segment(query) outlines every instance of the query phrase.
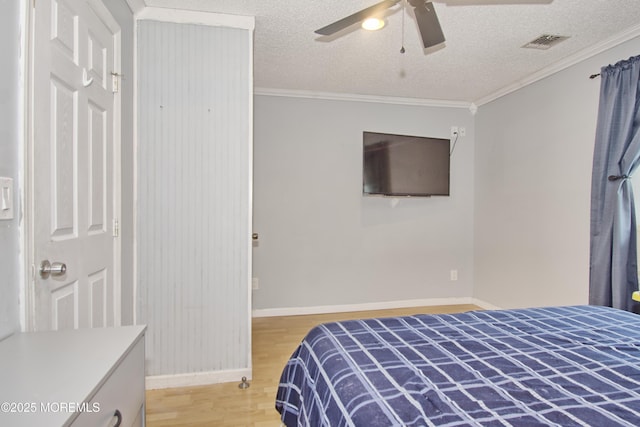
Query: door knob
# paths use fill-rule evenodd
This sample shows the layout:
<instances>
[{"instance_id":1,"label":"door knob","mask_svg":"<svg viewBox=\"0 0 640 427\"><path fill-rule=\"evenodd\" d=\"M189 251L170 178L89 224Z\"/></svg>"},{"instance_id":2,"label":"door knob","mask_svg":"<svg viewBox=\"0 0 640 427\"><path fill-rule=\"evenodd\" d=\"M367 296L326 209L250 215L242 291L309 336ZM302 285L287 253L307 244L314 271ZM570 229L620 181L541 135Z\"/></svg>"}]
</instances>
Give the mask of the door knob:
<instances>
[{"instance_id":1,"label":"door knob","mask_svg":"<svg viewBox=\"0 0 640 427\"><path fill-rule=\"evenodd\" d=\"M66 270L66 264L58 262L50 263L47 259L41 262L39 271L40 275L43 279L47 279L50 275L55 276L60 276L65 274Z\"/></svg>"}]
</instances>

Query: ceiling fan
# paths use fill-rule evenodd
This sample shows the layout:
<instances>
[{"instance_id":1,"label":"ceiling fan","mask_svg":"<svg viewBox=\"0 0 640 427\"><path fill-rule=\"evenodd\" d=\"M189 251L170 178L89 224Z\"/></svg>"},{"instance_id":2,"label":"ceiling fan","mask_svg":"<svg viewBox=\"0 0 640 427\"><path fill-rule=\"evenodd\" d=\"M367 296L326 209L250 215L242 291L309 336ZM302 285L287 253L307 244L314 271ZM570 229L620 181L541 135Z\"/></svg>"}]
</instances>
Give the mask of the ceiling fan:
<instances>
[{"instance_id":1,"label":"ceiling fan","mask_svg":"<svg viewBox=\"0 0 640 427\"><path fill-rule=\"evenodd\" d=\"M445 38L432 1L422 0L406 0L413 8L415 17L418 27L424 48L428 48L444 42ZM332 35L355 24L380 14L404 0L384 0L374 5L361 10L355 13L330 24L315 31L315 33L326 36ZM448 0L455 5L489 4L520 3L550 3L554 0L457 0L459 1Z\"/></svg>"},{"instance_id":2,"label":"ceiling fan","mask_svg":"<svg viewBox=\"0 0 640 427\"><path fill-rule=\"evenodd\" d=\"M444 35L440 26L433 4L424 0L407 0L414 9L416 19L424 47L427 48L436 45L445 41ZM394 6L402 0L384 0L374 5L364 9L330 24L315 31L315 33L327 36L331 35L373 16L377 15Z\"/></svg>"}]
</instances>

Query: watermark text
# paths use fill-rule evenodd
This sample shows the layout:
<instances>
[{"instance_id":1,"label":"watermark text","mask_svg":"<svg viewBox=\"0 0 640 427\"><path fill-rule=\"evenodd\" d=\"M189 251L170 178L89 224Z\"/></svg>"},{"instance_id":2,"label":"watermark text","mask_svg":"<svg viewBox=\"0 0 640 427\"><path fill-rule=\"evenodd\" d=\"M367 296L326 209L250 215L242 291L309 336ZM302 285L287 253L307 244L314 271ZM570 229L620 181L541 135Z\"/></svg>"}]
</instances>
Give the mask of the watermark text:
<instances>
[{"instance_id":1,"label":"watermark text","mask_svg":"<svg viewBox=\"0 0 640 427\"><path fill-rule=\"evenodd\" d=\"M100 412L100 403L96 402L0 402L0 413L73 413L77 412L84 413Z\"/></svg>"}]
</instances>

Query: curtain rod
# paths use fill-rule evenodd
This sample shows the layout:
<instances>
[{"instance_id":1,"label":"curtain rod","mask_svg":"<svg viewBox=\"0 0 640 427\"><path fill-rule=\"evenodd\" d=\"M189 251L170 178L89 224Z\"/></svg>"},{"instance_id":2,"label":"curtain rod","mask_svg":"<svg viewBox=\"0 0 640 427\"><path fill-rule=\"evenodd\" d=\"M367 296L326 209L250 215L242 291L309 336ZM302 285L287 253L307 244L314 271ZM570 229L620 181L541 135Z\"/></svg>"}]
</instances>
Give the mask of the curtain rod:
<instances>
[{"instance_id":1,"label":"curtain rod","mask_svg":"<svg viewBox=\"0 0 640 427\"><path fill-rule=\"evenodd\" d=\"M598 74L593 74L589 76L590 79L594 79L600 76L600 73L596 73Z\"/></svg>"}]
</instances>

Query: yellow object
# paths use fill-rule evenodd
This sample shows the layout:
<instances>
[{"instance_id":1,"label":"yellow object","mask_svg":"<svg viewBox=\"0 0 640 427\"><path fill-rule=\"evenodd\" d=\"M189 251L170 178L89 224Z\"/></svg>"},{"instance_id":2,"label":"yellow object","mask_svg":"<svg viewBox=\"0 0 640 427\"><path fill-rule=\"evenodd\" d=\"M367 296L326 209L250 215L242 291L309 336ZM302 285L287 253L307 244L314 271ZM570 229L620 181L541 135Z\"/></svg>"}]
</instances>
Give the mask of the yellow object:
<instances>
[{"instance_id":1,"label":"yellow object","mask_svg":"<svg viewBox=\"0 0 640 427\"><path fill-rule=\"evenodd\" d=\"M634 291L632 294L632 299L635 301L640 301L640 291Z\"/></svg>"},{"instance_id":2,"label":"yellow object","mask_svg":"<svg viewBox=\"0 0 640 427\"><path fill-rule=\"evenodd\" d=\"M385 25L385 21L379 18L371 17L373 18L368 18L362 22L361 27L367 30L373 31L378 30L384 27Z\"/></svg>"}]
</instances>

